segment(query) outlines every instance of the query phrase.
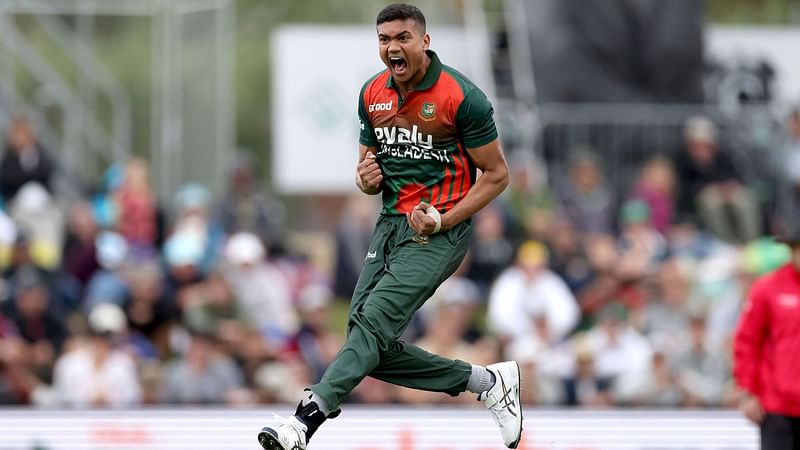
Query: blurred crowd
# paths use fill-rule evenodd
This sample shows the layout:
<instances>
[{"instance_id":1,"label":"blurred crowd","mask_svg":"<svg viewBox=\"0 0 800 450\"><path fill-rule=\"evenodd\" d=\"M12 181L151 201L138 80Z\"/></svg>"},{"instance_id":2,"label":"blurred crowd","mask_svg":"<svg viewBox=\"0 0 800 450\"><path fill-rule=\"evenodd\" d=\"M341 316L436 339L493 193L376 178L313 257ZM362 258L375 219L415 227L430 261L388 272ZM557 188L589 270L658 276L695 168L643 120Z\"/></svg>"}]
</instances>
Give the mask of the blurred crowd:
<instances>
[{"instance_id":1,"label":"blurred crowd","mask_svg":"<svg viewBox=\"0 0 800 450\"><path fill-rule=\"evenodd\" d=\"M343 341L344 311L366 252L378 208L376 197L357 195L348 200L329 236L335 251L331 270L324 270L307 255L287 247L284 207L257 181L251 160L241 155L229 170L226 191L216 199L202 184L181 186L169 202L159 200L153 189L147 161L136 159L110 166L95 191L79 202L66 202L52 189L56 165L26 119L16 118L7 129L0 169L0 403L56 407L128 407L157 404L212 404L245 405L296 401L302 388L317 381ZM620 199L611 188L600 159L588 148L571 150L569 171L562 177L549 176L533 159L511 154L511 184L502 197L475 216L473 245L463 265L420 310L403 338L438 354L482 365L511 357L524 367L523 401L533 405L699 407L732 406L737 394L730 375L732 334L750 282L788 259L788 250L764 236L785 229L794 216L767 214L720 144L718 127L704 116L687 120L680 157L655 156L642 166L638 179ZM396 387L368 378L351 394L350 403L436 403L473 402L472 396L453 397ZM800 111L794 111L775 143L782 162L774 171L799 187L788 194L800 205Z\"/></svg>"}]
</instances>

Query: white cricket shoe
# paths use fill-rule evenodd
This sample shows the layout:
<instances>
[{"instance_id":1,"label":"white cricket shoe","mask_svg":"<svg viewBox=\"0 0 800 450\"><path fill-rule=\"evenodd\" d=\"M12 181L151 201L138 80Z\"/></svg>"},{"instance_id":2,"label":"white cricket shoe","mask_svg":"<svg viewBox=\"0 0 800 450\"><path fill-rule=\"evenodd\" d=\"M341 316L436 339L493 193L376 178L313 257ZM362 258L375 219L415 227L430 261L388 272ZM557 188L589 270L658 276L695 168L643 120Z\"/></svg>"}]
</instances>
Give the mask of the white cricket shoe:
<instances>
[{"instance_id":1,"label":"white cricket shoe","mask_svg":"<svg viewBox=\"0 0 800 450\"><path fill-rule=\"evenodd\" d=\"M262 448L268 450L306 450L306 433L307 429L306 425L299 421L296 417L292 416L276 427L264 427L258 435L258 441Z\"/></svg>"},{"instance_id":2,"label":"white cricket shoe","mask_svg":"<svg viewBox=\"0 0 800 450\"><path fill-rule=\"evenodd\" d=\"M496 378L495 383L491 389L480 394L478 400L483 401L488 410L492 413L493 418L500 428L501 433L504 443L508 448L516 449L520 441L522 432L522 410L520 400L520 370L518 365L514 360L490 365L485 368L492 372Z\"/></svg>"}]
</instances>

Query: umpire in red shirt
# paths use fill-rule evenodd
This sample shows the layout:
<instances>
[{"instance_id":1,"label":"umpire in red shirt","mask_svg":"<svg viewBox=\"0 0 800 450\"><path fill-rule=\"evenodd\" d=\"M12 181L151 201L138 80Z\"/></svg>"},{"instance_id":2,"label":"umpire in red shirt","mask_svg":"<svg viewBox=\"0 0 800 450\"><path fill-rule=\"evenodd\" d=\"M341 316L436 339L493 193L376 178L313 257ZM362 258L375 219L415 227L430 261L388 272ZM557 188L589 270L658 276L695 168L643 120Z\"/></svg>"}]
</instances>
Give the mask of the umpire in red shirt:
<instances>
[{"instance_id":1,"label":"umpire in red shirt","mask_svg":"<svg viewBox=\"0 0 800 450\"><path fill-rule=\"evenodd\" d=\"M760 426L761 450L800 450L800 230L781 240L791 246L791 261L777 270L758 279L752 286L735 335L734 348L734 376L738 385L745 393L740 404L740 409L749 420Z\"/></svg>"}]
</instances>

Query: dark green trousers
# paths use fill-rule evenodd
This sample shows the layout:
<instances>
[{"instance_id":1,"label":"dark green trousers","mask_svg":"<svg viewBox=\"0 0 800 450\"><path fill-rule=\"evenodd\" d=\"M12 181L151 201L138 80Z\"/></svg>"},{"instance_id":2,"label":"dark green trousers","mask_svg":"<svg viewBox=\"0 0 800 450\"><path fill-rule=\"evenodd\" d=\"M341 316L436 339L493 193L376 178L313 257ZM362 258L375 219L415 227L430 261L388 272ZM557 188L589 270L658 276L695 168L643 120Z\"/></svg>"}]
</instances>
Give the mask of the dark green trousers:
<instances>
[{"instance_id":1,"label":"dark green trousers","mask_svg":"<svg viewBox=\"0 0 800 450\"><path fill-rule=\"evenodd\" d=\"M469 246L472 233L472 221L468 220L445 232L432 235L425 240L415 239L415 232L408 225L405 216L390 216L382 215L377 222L350 306L346 341L334 360L327 369L320 382L310 388L316 394L322 397L331 411L336 410L345 398L367 375L394 384L427 391L442 392L455 396L464 391L471 372L471 365L466 362L444 358L425 351L411 344L398 340L416 311L459 266Z\"/></svg>"}]
</instances>

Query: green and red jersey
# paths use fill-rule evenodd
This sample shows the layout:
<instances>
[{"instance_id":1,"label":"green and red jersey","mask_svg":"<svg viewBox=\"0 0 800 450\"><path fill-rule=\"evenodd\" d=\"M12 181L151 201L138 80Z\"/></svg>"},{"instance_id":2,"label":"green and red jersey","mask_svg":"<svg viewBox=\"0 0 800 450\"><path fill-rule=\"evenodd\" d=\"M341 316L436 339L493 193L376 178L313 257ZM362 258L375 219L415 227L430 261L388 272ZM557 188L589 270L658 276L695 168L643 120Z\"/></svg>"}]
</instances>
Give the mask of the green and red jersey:
<instances>
[{"instance_id":1,"label":"green and red jersey","mask_svg":"<svg viewBox=\"0 0 800 450\"><path fill-rule=\"evenodd\" d=\"M363 145L377 148L376 160L383 174L383 214L404 214L410 211L421 201L429 203L442 213L449 210L466 195L476 180L476 168L466 150L488 144L497 138L492 106L483 92L464 76L455 70L442 64L434 52L428 51L431 63L422 81L401 99L388 69L367 80L361 91L358 111L361 129L359 142Z\"/></svg>"}]
</instances>

